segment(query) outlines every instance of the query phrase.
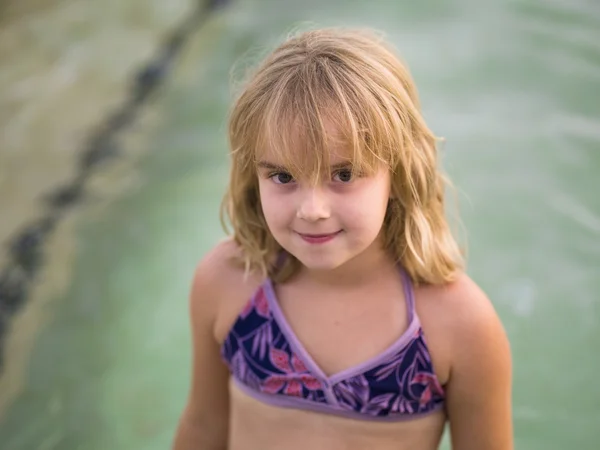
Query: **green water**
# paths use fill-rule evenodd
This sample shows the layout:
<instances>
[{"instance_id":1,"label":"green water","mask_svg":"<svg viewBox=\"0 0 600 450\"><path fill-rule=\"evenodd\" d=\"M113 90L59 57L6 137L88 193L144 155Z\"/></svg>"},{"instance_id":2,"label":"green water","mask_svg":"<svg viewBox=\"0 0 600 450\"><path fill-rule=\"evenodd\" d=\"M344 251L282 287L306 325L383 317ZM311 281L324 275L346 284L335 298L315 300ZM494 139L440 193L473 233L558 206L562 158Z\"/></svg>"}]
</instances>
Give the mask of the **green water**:
<instances>
[{"instance_id":1,"label":"green water","mask_svg":"<svg viewBox=\"0 0 600 450\"><path fill-rule=\"evenodd\" d=\"M136 189L127 189L99 218L82 211L77 231L77 250L68 294L53 301L52 320L41 329L26 374L25 388L0 423L1 450L60 449L163 449L168 447L186 394L189 377L189 333L186 312L187 291L194 264L222 233L216 216L227 175L225 123L230 93L228 81L231 65L250 50L271 45L292 27L305 20L321 25L369 25L385 31L409 64L420 90L426 117L436 133L445 137L444 162L461 194L462 218L468 234L470 253L469 272L493 300L510 336L515 365L514 410L516 448L527 450L597 449L600 438L600 385L594 378L600 367L600 300L600 183L596 178L600 167L600 3L593 1L450 1L396 2L239 0L211 20L191 41L170 80L153 104L161 119L145 133L146 153L134 170L142 176Z\"/></svg>"}]
</instances>

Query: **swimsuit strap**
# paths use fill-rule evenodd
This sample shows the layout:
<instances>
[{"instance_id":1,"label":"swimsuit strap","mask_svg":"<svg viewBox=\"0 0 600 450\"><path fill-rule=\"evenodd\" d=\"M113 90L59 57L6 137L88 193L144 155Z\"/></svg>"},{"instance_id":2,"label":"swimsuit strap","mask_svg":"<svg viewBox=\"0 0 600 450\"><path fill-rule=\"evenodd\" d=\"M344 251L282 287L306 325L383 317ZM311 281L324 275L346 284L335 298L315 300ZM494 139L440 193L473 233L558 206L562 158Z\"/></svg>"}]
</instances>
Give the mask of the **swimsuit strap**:
<instances>
[{"instance_id":1,"label":"swimsuit strap","mask_svg":"<svg viewBox=\"0 0 600 450\"><path fill-rule=\"evenodd\" d=\"M400 267L400 269L406 302L408 318L408 322L411 323L414 317L415 313L415 307L414 290L413 283L409 275L403 267Z\"/></svg>"}]
</instances>

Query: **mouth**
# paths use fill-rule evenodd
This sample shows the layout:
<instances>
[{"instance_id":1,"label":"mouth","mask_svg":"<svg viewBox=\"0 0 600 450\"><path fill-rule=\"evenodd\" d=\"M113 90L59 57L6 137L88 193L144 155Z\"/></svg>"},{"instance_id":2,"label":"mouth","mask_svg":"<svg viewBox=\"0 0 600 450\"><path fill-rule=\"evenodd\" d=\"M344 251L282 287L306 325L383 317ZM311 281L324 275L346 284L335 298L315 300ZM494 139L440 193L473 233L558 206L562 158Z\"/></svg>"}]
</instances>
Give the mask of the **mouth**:
<instances>
[{"instance_id":1,"label":"mouth","mask_svg":"<svg viewBox=\"0 0 600 450\"><path fill-rule=\"evenodd\" d=\"M305 233L301 233L297 232L298 235L305 241L311 244L320 244L325 243L333 239L343 231L339 230L332 233L311 234Z\"/></svg>"}]
</instances>

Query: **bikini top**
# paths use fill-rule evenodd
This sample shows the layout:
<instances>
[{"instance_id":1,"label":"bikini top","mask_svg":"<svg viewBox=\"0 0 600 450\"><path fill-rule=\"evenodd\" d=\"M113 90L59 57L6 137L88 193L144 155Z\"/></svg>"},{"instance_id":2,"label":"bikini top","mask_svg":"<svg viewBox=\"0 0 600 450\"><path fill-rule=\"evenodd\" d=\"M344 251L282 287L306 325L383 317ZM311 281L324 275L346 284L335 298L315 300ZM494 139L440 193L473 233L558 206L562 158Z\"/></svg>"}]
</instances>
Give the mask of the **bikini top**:
<instances>
[{"instance_id":1,"label":"bikini top","mask_svg":"<svg viewBox=\"0 0 600 450\"><path fill-rule=\"evenodd\" d=\"M434 372L430 355L414 305L414 295L411 281L405 271L401 270L408 313L409 326L399 339L380 354L356 366L330 376L326 375L313 360L293 333L280 308L270 279L266 280L253 295L231 328L221 348L221 355L228 367L237 386L248 395L258 400L275 406L302 409L361 419L394 421L418 417L441 409L444 405L445 394Z\"/></svg>"}]
</instances>

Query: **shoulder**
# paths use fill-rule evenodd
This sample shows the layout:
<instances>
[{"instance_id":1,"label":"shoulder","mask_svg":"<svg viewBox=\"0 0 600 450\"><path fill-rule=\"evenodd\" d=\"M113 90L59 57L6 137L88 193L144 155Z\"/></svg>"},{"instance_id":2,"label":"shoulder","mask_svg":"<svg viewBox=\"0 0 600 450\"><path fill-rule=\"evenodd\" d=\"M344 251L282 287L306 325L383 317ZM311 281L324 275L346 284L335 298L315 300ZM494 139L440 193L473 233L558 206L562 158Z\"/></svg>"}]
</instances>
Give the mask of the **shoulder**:
<instances>
[{"instance_id":1,"label":"shoulder","mask_svg":"<svg viewBox=\"0 0 600 450\"><path fill-rule=\"evenodd\" d=\"M509 341L504 327L494 307L492 302L478 285L466 275L462 275L456 282L446 288L444 295L444 302L443 311L450 318L447 324L448 338L452 345L451 380L462 386L468 386L485 385L490 388L509 387L512 367Z\"/></svg>"},{"instance_id":2,"label":"shoulder","mask_svg":"<svg viewBox=\"0 0 600 450\"><path fill-rule=\"evenodd\" d=\"M420 288L419 301L424 314L435 321L435 327L443 330L451 342L460 343L466 338L481 334L504 333L503 327L492 303L485 292L465 273L460 273L452 283L438 286L427 286Z\"/></svg>"},{"instance_id":3,"label":"shoulder","mask_svg":"<svg viewBox=\"0 0 600 450\"><path fill-rule=\"evenodd\" d=\"M211 326L214 336L217 340L224 335L223 328L242 308L244 304L258 287L262 281L262 277L254 272L247 273L241 260L242 253L240 248L233 240L228 238L216 244L198 263L194 271L190 295L190 311L192 322L203 322Z\"/></svg>"},{"instance_id":4,"label":"shoulder","mask_svg":"<svg viewBox=\"0 0 600 450\"><path fill-rule=\"evenodd\" d=\"M446 408L450 421L453 448L468 449L512 449L512 418L511 414L512 378L512 365L510 347L506 332L491 301L479 286L464 273L451 284L431 288L423 297L428 323L438 345L443 346L447 372L446 386L447 402Z\"/></svg>"},{"instance_id":5,"label":"shoulder","mask_svg":"<svg viewBox=\"0 0 600 450\"><path fill-rule=\"evenodd\" d=\"M483 290L465 273L460 273L454 282L438 286L424 286L417 289L417 309L426 335L431 343L432 351L439 361L445 375L444 379L452 378L452 374L468 371L470 366L478 364L480 369L484 369L487 360L491 365L510 366L510 354L509 345L505 330L491 300ZM490 361L490 352L494 352L496 361Z\"/></svg>"},{"instance_id":6,"label":"shoulder","mask_svg":"<svg viewBox=\"0 0 600 450\"><path fill-rule=\"evenodd\" d=\"M219 242L210 249L202 258L198 263L194 272L194 286L198 284L205 288L210 286L217 288L226 281L228 275L238 274L243 268L237 261L241 255L241 250L237 244L232 239L228 238Z\"/></svg>"},{"instance_id":7,"label":"shoulder","mask_svg":"<svg viewBox=\"0 0 600 450\"><path fill-rule=\"evenodd\" d=\"M467 275L463 273L452 283L441 290L440 298L441 308L448 318L447 328L450 333L448 337L453 344L453 353L458 357L458 353L468 352L471 357L476 356L477 351L500 350L500 347L508 347L508 342L504 328L492 302L486 293Z\"/></svg>"}]
</instances>

